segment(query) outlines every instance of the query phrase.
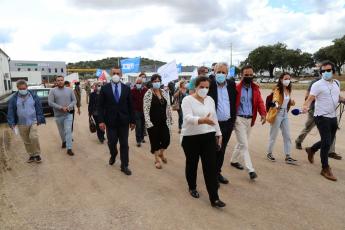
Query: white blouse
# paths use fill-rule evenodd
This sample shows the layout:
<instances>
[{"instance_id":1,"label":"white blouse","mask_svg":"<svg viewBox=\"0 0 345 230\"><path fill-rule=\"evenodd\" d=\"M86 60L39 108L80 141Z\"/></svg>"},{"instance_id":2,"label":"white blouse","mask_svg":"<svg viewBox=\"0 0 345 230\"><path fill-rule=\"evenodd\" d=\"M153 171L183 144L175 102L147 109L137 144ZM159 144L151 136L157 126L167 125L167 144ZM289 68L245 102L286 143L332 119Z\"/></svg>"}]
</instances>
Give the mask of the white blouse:
<instances>
[{"instance_id":1,"label":"white blouse","mask_svg":"<svg viewBox=\"0 0 345 230\"><path fill-rule=\"evenodd\" d=\"M284 92L284 98L283 103L281 107L282 109L286 109L288 106L288 104L290 100L290 95L289 94L285 94Z\"/></svg>"},{"instance_id":2,"label":"white blouse","mask_svg":"<svg viewBox=\"0 0 345 230\"><path fill-rule=\"evenodd\" d=\"M209 96L205 98L203 103L197 100L197 99L190 95L185 97L182 102L183 123L181 133L182 136L189 136L209 133L212 132L216 132L216 136L222 136L218 122L216 113L214 100ZM207 116L210 112L210 117L216 124L213 126L206 124L198 124L198 120Z\"/></svg>"}]
</instances>

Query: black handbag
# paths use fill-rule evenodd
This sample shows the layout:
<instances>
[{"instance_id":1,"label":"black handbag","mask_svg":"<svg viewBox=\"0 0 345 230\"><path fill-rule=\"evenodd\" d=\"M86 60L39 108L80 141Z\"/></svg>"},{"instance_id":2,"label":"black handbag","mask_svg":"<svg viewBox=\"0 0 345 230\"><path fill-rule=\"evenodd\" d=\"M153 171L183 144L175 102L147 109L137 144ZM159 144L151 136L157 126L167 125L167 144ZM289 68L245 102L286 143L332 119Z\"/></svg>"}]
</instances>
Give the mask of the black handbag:
<instances>
[{"instance_id":1,"label":"black handbag","mask_svg":"<svg viewBox=\"0 0 345 230\"><path fill-rule=\"evenodd\" d=\"M95 133L97 129L96 126L94 119L93 119L91 115L89 118L89 128L91 133Z\"/></svg>"}]
</instances>

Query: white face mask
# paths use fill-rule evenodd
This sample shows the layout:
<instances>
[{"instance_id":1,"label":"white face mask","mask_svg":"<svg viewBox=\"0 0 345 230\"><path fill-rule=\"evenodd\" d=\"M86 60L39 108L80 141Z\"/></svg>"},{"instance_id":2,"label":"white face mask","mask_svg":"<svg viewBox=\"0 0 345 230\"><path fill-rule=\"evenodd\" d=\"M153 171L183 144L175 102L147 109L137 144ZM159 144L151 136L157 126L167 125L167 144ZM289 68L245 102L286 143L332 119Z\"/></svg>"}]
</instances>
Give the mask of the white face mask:
<instances>
[{"instance_id":1,"label":"white face mask","mask_svg":"<svg viewBox=\"0 0 345 230\"><path fill-rule=\"evenodd\" d=\"M197 92L198 95L203 98L206 98L208 93L209 89L205 88L201 88L203 89L198 89Z\"/></svg>"},{"instance_id":2,"label":"white face mask","mask_svg":"<svg viewBox=\"0 0 345 230\"><path fill-rule=\"evenodd\" d=\"M120 76L118 75L114 75L112 76L112 80L114 83L118 83L120 80Z\"/></svg>"},{"instance_id":3,"label":"white face mask","mask_svg":"<svg viewBox=\"0 0 345 230\"><path fill-rule=\"evenodd\" d=\"M285 87L289 86L289 85L291 81L289 80L283 80L283 82L282 82L284 86L287 86Z\"/></svg>"}]
</instances>

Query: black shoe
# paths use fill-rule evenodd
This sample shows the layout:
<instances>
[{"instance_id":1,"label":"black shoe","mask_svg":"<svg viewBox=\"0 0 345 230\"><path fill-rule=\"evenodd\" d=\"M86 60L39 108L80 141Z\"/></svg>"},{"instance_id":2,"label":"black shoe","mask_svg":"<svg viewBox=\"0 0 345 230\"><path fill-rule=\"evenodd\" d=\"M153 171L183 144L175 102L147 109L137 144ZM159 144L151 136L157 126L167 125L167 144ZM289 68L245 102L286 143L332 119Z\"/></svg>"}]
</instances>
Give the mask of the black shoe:
<instances>
[{"instance_id":1,"label":"black shoe","mask_svg":"<svg viewBox=\"0 0 345 230\"><path fill-rule=\"evenodd\" d=\"M68 155L73 156L74 154L75 153L71 150L73 149L68 149L67 152Z\"/></svg>"},{"instance_id":2,"label":"black shoe","mask_svg":"<svg viewBox=\"0 0 345 230\"><path fill-rule=\"evenodd\" d=\"M41 163L42 161L41 157L39 156L41 155L37 155L36 157L35 155L35 162L37 163Z\"/></svg>"},{"instance_id":3,"label":"black shoe","mask_svg":"<svg viewBox=\"0 0 345 230\"><path fill-rule=\"evenodd\" d=\"M63 142L62 144L62 148L66 148L66 142Z\"/></svg>"},{"instance_id":4,"label":"black shoe","mask_svg":"<svg viewBox=\"0 0 345 230\"><path fill-rule=\"evenodd\" d=\"M195 198L199 198L200 196L200 195L197 190L189 190L190 195Z\"/></svg>"},{"instance_id":5,"label":"black shoe","mask_svg":"<svg viewBox=\"0 0 345 230\"><path fill-rule=\"evenodd\" d=\"M139 143L141 142L137 143L137 147L141 147L141 143Z\"/></svg>"},{"instance_id":6,"label":"black shoe","mask_svg":"<svg viewBox=\"0 0 345 230\"><path fill-rule=\"evenodd\" d=\"M257 172L250 172L249 175L250 179L253 180L257 178L258 177L256 173Z\"/></svg>"},{"instance_id":7,"label":"black shoe","mask_svg":"<svg viewBox=\"0 0 345 230\"><path fill-rule=\"evenodd\" d=\"M232 166L240 170L243 170L244 168L239 162L233 163L231 161L231 166Z\"/></svg>"},{"instance_id":8,"label":"black shoe","mask_svg":"<svg viewBox=\"0 0 345 230\"><path fill-rule=\"evenodd\" d=\"M226 204L220 200L215 200L217 201L211 202L211 206L214 207L218 208L222 208L226 206Z\"/></svg>"},{"instance_id":9,"label":"black shoe","mask_svg":"<svg viewBox=\"0 0 345 230\"><path fill-rule=\"evenodd\" d=\"M121 168L121 170L124 174L128 176L132 175L132 174L131 170L127 167L123 167L125 168Z\"/></svg>"},{"instance_id":10,"label":"black shoe","mask_svg":"<svg viewBox=\"0 0 345 230\"><path fill-rule=\"evenodd\" d=\"M228 184L229 182L227 179L220 174L218 177L218 182L224 184Z\"/></svg>"},{"instance_id":11,"label":"black shoe","mask_svg":"<svg viewBox=\"0 0 345 230\"><path fill-rule=\"evenodd\" d=\"M296 149L302 150L303 149L301 143L295 142L296 146Z\"/></svg>"},{"instance_id":12,"label":"black shoe","mask_svg":"<svg viewBox=\"0 0 345 230\"><path fill-rule=\"evenodd\" d=\"M297 160L293 159L292 157L288 155L289 156L286 156L285 161L288 165L289 164L295 165Z\"/></svg>"},{"instance_id":13,"label":"black shoe","mask_svg":"<svg viewBox=\"0 0 345 230\"><path fill-rule=\"evenodd\" d=\"M101 144L103 144L105 140L103 139L101 139L99 140Z\"/></svg>"},{"instance_id":14,"label":"black shoe","mask_svg":"<svg viewBox=\"0 0 345 230\"><path fill-rule=\"evenodd\" d=\"M115 161L115 156L113 157L112 155L109 160L109 165L114 165Z\"/></svg>"},{"instance_id":15,"label":"black shoe","mask_svg":"<svg viewBox=\"0 0 345 230\"><path fill-rule=\"evenodd\" d=\"M31 163L35 161L35 157L33 156L29 157L29 159L27 161L27 163Z\"/></svg>"},{"instance_id":16,"label":"black shoe","mask_svg":"<svg viewBox=\"0 0 345 230\"><path fill-rule=\"evenodd\" d=\"M143 138L142 143L146 143L146 142Z\"/></svg>"},{"instance_id":17,"label":"black shoe","mask_svg":"<svg viewBox=\"0 0 345 230\"><path fill-rule=\"evenodd\" d=\"M272 153L268 153L267 155L267 159L273 162L275 162L275 158L274 158Z\"/></svg>"}]
</instances>

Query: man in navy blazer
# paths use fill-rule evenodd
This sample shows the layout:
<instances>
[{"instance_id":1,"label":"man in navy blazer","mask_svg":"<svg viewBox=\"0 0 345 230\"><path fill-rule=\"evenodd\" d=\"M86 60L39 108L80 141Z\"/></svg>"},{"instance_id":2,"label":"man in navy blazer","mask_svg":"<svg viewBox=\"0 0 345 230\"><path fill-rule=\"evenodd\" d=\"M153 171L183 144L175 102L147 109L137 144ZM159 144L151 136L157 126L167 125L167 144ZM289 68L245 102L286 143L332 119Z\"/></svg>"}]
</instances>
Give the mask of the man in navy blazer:
<instances>
[{"instance_id":1,"label":"man in navy blazer","mask_svg":"<svg viewBox=\"0 0 345 230\"><path fill-rule=\"evenodd\" d=\"M221 169L224 161L224 157L226 150L227 145L230 139L234 126L236 118L236 86L235 81L227 80L228 71L228 67L226 63L217 63L214 68L214 75L210 85L208 95L212 97L215 103L216 111L219 124L222 134L222 145L218 147L216 154L217 154L217 164L218 182L224 184L230 183L225 177L221 173Z\"/></svg>"},{"instance_id":2,"label":"man in navy blazer","mask_svg":"<svg viewBox=\"0 0 345 230\"><path fill-rule=\"evenodd\" d=\"M121 171L128 176L131 175L131 171L128 166L129 162L128 152L129 148L128 143L129 127L132 131L135 127L135 123L131 97L130 88L121 82L122 73L120 69L113 68L112 71L112 81L101 88L98 107L99 119L99 126L102 131L107 130L108 145L111 156L108 164L113 165L115 162L117 153L116 148L117 142L120 142Z\"/></svg>"}]
</instances>

